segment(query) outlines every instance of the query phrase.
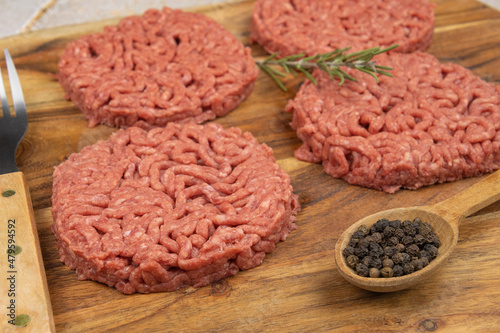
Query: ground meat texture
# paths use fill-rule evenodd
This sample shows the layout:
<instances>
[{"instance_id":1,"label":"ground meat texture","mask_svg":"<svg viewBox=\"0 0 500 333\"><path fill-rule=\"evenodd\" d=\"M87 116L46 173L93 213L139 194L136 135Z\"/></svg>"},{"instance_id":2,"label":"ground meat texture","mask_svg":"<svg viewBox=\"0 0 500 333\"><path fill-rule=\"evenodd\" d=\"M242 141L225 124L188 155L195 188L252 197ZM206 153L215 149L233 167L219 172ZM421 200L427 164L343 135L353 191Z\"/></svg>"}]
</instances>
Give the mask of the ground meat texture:
<instances>
[{"instance_id":1,"label":"ground meat texture","mask_svg":"<svg viewBox=\"0 0 500 333\"><path fill-rule=\"evenodd\" d=\"M345 179L347 182L392 193L401 188L414 189L424 186L488 173L500 167L500 87L482 80L467 69L455 64L439 62L434 56L420 52L410 54L381 54L375 59L381 64L393 67L394 78L379 76L380 84L364 73L349 71L359 82L346 81L342 86L321 71L313 73L318 82L317 86L308 81L303 84L296 96L287 106L287 110L293 113L292 126L304 144L294 154L299 159L317 163L322 162L326 172L332 176Z\"/></svg>"},{"instance_id":2,"label":"ground meat texture","mask_svg":"<svg viewBox=\"0 0 500 333\"><path fill-rule=\"evenodd\" d=\"M170 291L186 286L200 287L262 264L265 254L273 251L277 243L286 239L290 232L296 228L296 215L300 208L297 196L293 194L289 176L275 161L271 148L264 144L259 144L252 135L235 128L225 130L220 124L210 123L205 125L169 123L165 128L155 128L148 131L135 127L121 129L107 140L85 147L81 152L72 155L55 169L53 185L53 232L57 241L61 261L76 271L78 278L94 280L115 287L124 294Z\"/></svg>"},{"instance_id":3,"label":"ground meat texture","mask_svg":"<svg viewBox=\"0 0 500 333\"><path fill-rule=\"evenodd\" d=\"M369 1L355 0L257 0L253 12L250 29L252 41L259 43L270 53L277 52L280 57L305 52L309 55L333 51L338 48L352 47L356 50L379 46L386 47L398 44L397 52L405 52L422 51L428 48L432 41L434 25L434 5L425 0L373 0Z\"/></svg>"},{"instance_id":4,"label":"ground meat texture","mask_svg":"<svg viewBox=\"0 0 500 333\"><path fill-rule=\"evenodd\" d=\"M68 44L62 54L58 66L58 79L68 96L85 115L91 128L99 123L119 127L138 126L145 128L164 126L169 122L189 122L200 123L226 114L237 107L251 92L258 73L249 48L244 47L229 31L211 19L201 14L163 8L162 10L149 10L142 15L125 18L116 26L107 26L103 32L84 36Z\"/></svg>"}]
</instances>

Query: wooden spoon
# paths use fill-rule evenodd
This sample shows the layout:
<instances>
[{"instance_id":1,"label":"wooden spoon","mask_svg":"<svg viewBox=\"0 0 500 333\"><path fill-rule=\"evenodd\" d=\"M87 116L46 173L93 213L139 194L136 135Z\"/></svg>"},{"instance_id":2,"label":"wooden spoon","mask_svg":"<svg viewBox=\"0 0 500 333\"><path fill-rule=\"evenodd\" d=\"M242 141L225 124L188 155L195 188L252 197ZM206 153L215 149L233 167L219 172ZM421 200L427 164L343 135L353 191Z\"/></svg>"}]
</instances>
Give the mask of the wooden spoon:
<instances>
[{"instance_id":1,"label":"wooden spoon","mask_svg":"<svg viewBox=\"0 0 500 333\"><path fill-rule=\"evenodd\" d=\"M500 171L497 171L458 194L431 206L424 206L392 209L380 212L363 218L355 223L344 232L337 241L335 249L335 258L340 274L351 283L363 289L378 292L392 292L408 288L423 281L436 271L449 256L457 244L460 222L468 216L500 199ZM388 278L377 278L361 277L352 269L348 266L342 252L349 242L352 234L363 224L369 227L380 219L385 218L391 220L412 220L416 217L420 217L422 221L430 223L441 241L437 257L427 266L421 270L404 276Z\"/></svg>"}]
</instances>

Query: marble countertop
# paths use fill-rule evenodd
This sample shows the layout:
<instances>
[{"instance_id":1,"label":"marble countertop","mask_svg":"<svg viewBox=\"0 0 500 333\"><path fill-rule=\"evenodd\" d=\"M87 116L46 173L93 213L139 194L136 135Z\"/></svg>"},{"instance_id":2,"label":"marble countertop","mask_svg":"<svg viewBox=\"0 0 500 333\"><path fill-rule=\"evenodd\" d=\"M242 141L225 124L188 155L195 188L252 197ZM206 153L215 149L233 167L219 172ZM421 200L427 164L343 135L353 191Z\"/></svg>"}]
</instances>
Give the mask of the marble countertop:
<instances>
[{"instance_id":1,"label":"marble countertop","mask_svg":"<svg viewBox=\"0 0 500 333\"><path fill-rule=\"evenodd\" d=\"M223 0L121 0L117 1L101 0L0 0L0 38L29 31L84 22L101 20L106 18L119 17L142 13L149 8L159 8L166 6L173 8L186 8L214 4L224 2L228 2Z\"/></svg>"}]
</instances>

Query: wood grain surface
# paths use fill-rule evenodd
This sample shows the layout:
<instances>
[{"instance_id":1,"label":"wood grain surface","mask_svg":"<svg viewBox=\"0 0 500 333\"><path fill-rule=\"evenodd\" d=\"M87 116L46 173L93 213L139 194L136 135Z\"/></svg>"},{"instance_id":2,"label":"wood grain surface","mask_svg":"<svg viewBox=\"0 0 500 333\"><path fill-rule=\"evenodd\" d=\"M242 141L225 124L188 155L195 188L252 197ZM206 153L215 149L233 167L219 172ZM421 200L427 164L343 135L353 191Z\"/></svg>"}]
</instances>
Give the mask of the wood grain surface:
<instances>
[{"instance_id":1,"label":"wood grain surface","mask_svg":"<svg viewBox=\"0 0 500 333\"><path fill-rule=\"evenodd\" d=\"M284 112L285 104L295 95L302 78L292 78L285 82L290 91L282 93L264 73L259 76L253 93L239 108L217 121L227 127L236 126L250 132L273 148L278 163L290 174L295 192L299 195L302 209L298 216L298 229L257 267L203 288L186 288L172 293L124 295L109 287L92 281L78 281L74 272L59 261L56 243L50 229L52 222L50 209L53 168L82 147L107 138L115 129L104 126L89 128L82 114L70 101L65 100L63 91L53 76L57 71L57 63L62 50L69 41L83 34L99 31L117 19L23 34L0 40L0 48L8 47L14 58L24 90L29 116L28 132L18 151L17 164L28 179L49 288L57 332L211 332L222 331L235 332L290 331L310 332L327 331L351 332L364 331L384 331L495 332L500 326L500 245L500 205L495 203L462 223L457 247L443 268L421 285L395 293L381 294L365 291L349 284L337 271L333 255L336 240L346 228L360 218L384 209L436 203L461 191L481 179L476 178L432 186L413 191L402 190L394 194L353 186L325 174L320 165L305 163L295 159L292 152L301 144L289 126L291 115ZM455 62L469 68L486 80L500 84L500 13L473 0L434 0L436 7L435 37L429 52L445 62ZM203 12L221 23L244 43L249 44L248 29L253 2L248 0L194 10ZM254 58L262 57L266 54L259 46L251 45ZM0 319L5 320L5 306L0 306Z\"/></svg>"},{"instance_id":2,"label":"wood grain surface","mask_svg":"<svg viewBox=\"0 0 500 333\"><path fill-rule=\"evenodd\" d=\"M6 174L0 175L0 219L1 223L0 236L0 248L6 251L0 266L4 275L0 280L0 302L8 312L0 324L0 330L4 333L15 332L28 324L31 330L38 332L55 332L54 323L45 271L32 204L24 174L20 171Z\"/></svg>"}]
</instances>

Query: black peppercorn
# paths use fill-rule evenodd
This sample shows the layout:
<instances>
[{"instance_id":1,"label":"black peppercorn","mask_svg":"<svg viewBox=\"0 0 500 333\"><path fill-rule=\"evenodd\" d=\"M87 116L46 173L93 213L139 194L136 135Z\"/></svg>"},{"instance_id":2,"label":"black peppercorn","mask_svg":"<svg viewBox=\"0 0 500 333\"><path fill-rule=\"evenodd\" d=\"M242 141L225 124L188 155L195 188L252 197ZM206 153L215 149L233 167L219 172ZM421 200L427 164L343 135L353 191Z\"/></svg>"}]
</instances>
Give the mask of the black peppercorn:
<instances>
[{"instance_id":1,"label":"black peppercorn","mask_svg":"<svg viewBox=\"0 0 500 333\"><path fill-rule=\"evenodd\" d=\"M428 243L430 243L434 245L435 247L439 247L440 245L440 241L437 235L433 233L432 235L431 233L432 236L428 238Z\"/></svg>"},{"instance_id":2,"label":"black peppercorn","mask_svg":"<svg viewBox=\"0 0 500 333\"><path fill-rule=\"evenodd\" d=\"M412 224L413 228L415 228L417 233L419 232L421 224L421 219L418 217L414 218L414 219L411 224Z\"/></svg>"},{"instance_id":3,"label":"black peppercorn","mask_svg":"<svg viewBox=\"0 0 500 333\"><path fill-rule=\"evenodd\" d=\"M373 266L372 265L373 260L372 257L368 256L366 256L362 258L360 262L366 266L369 267Z\"/></svg>"},{"instance_id":4,"label":"black peppercorn","mask_svg":"<svg viewBox=\"0 0 500 333\"><path fill-rule=\"evenodd\" d=\"M389 224L389 221L386 219L380 219L375 223L376 229L380 232L384 230Z\"/></svg>"},{"instance_id":5,"label":"black peppercorn","mask_svg":"<svg viewBox=\"0 0 500 333\"><path fill-rule=\"evenodd\" d=\"M402 238L401 243L406 246L412 244L414 240L412 236L407 235Z\"/></svg>"},{"instance_id":6,"label":"black peppercorn","mask_svg":"<svg viewBox=\"0 0 500 333\"><path fill-rule=\"evenodd\" d=\"M395 247L388 246L384 248L384 254L390 257L392 257L396 252L397 254L397 251Z\"/></svg>"},{"instance_id":7,"label":"black peppercorn","mask_svg":"<svg viewBox=\"0 0 500 333\"><path fill-rule=\"evenodd\" d=\"M423 246L425 244L426 240L426 238L420 234L416 234L418 235L415 235L414 239L414 243L419 246Z\"/></svg>"},{"instance_id":8,"label":"black peppercorn","mask_svg":"<svg viewBox=\"0 0 500 333\"><path fill-rule=\"evenodd\" d=\"M429 259L427 257L423 257L421 258L420 259L420 260L422 264L423 267L426 267L429 263Z\"/></svg>"},{"instance_id":9,"label":"black peppercorn","mask_svg":"<svg viewBox=\"0 0 500 333\"><path fill-rule=\"evenodd\" d=\"M431 255L428 251L424 250L421 250L420 253L420 258L428 258L426 259L431 260L432 258L431 259Z\"/></svg>"},{"instance_id":10,"label":"black peppercorn","mask_svg":"<svg viewBox=\"0 0 500 333\"><path fill-rule=\"evenodd\" d=\"M389 226L395 229L397 229L401 227L401 221L399 220L393 220L389 222Z\"/></svg>"},{"instance_id":11,"label":"black peppercorn","mask_svg":"<svg viewBox=\"0 0 500 333\"><path fill-rule=\"evenodd\" d=\"M364 236L368 235L370 231L369 229L366 225L362 225L358 228L358 232L359 230Z\"/></svg>"},{"instance_id":12,"label":"black peppercorn","mask_svg":"<svg viewBox=\"0 0 500 333\"><path fill-rule=\"evenodd\" d=\"M395 245L399 244L399 239L395 236L393 236L389 238L387 242L388 246L397 246Z\"/></svg>"},{"instance_id":13,"label":"black peppercorn","mask_svg":"<svg viewBox=\"0 0 500 333\"><path fill-rule=\"evenodd\" d=\"M405 274L410 274L414 272L415 270L415 268L412 263L411 263L408 262L403 265L403 270Z\"/></svg>"},{"instance_id":14,"label":"black peppercorn","mask_svg":"<svg viewBox=\"0 0 500 333\"><path fill-rule=\"evenodd\" d=\"M388 259L383 260L382 265L384 267L390 267L390 268L394 267L394 263L393 260L392 260L388 258Z\"/></svg>"},{"instance_id":15,"label":"black peppercorn","mask_svg":"<svg viewBox=\"0 0 500 333\"><path fill-rule=\"evenodd\" d=\"M354 238L359 239L363 239L365 236L365 234L361 231L358 230L354 232L352 236Z\"/></svg>"},{"instance_id":16,"label":"black peppercorn","mask_svg":"<svg viewBox=\"0 0 500 333\"><path fill-rule=\"evenodd\" d=\"M378 258L376 258L372 260L372 267L374 268L378 268L378 269L382 268L382 260Z\"/></svg>"},{"instance_id":17,"label":"black peppercorn","mask_svg":"<svg viewBox=\"0 0 500 333\"><path fill-rule=\"evenodd\" d=\"M405 221L402 221L401 226L403 229L407 226L410 226L411 225L411 221L407 220L403 220Z\"/></svg>"},{"instance_id":18,"label":"black peppercorn","mask_svg":"<svg viewBox=\"0 0 500 333\"><path fill-rule=\"evenodd\" d=\"M391 258L395 265L396 264L402 264L404 259L403 253L399 252L392 256L392 258Z\"/></svg>"},{"instance_id":19,"label":"black peppercorn","mask_svg":"<svg viewBox=\"0 0 500 333\"><path fill-rule=\"evenodd\" d=\"M420 252L420 248L416 244L412 244L407 247L406 248L406 253L413 257L417 257L418 256Z\"/></svg>"},{"instance_id":20,"label":"black peppercorn","mask_svg":"<svg viewBox=\"0 0 500 333\"><path fill-rule=\"evenodd\" d=\"M359 258L355 255L350 255L346 258L346 262L349 267L353 268L357 267L356 266L359 262Z\"/></svg>"},{"instance_id":21,"label":"black peppercorn","mask_svg":"<svg viewBox=\"0 0 500 333\"><path fill-rule=\"evenodd\" d=\"M389 238L393 236L395 232L395 229L389 226L385 227L387 228L384 228L383 233L384 237L388 239Z\"/></svg>"},{"instance_id":22,"label":"black peppercorn","mask_svg":"<svg viewBox=\"0 0 500 333\"><path fill-rule=\"evenodd\" d=\"M349 241L348 246L352 247L356 247L359 241L359 239L357 238L351 238Z\"/></svg>"},{"instance_id":23,"label":"black peppercorn","mask_svg":"<svg viewBox=\"0 0 500 333\"><path fill-rule=\"evenodd\" d=\"M347 265L356 271L358 275L365 277L394 277L405 275L424 268L437 256L440 243L439 239L429 224L417 217L411 221L407 220L402 221L381 219L369 227L365 226L360 226L357 231L353 233L347 247L343 248L343 254L346 259Z\"/></svg>"},{"instance_id":24,"label":"black peppercorn","mask_svg":"<svg viewBox=\"0 0 500 333\"><path fill-rule=\"evenodd\" d=\"M382 234L378 232L374 232L376 233L372 233L372 238L374 242L379 243L381 242L382 238Z\"/></svg>"},{"instance_id":25,"label":"black peppercorn","mask_svg":"<svg viewBox=\"0 0 500 333\"><path fill-rule=\"evenodd\" d=\"M386 278L393 277L394 273L392 268L388 267L383 267L380 271L382 277Z\"/></svg>"},{"instance_id":26,"label":"black peppercorn","mask_svg":"<svg viewBox=\"0 0 500 333\"><path fill-rule=\"evenodd\" d=\"M381 274L379 269L377 268L371 268L369 271L369 276L372 278L376 278L380 277Z\"/></svg>"},{"instance_id":27,"label":"black peppercorn","mask_svg":"<svg viewBox=\"0 0 500 333\"><path fill-rule=\"evenodd\" d=\"M366 247L356 247L354 250L354 254L359 257L363 257L367 255L369 252L368 248Z\"/></svg>"},{"instance_id":28,"label":"black peppercorn","mask_svg":"<svg viewBox=\"0 0 500 333\"><path fill-rule=\"evenodd\" d=\"M430 244L426 244L424 247L424 250L428 251L430 255L430 258L434 259L437 255L438 254L438 250L434 245Z\"/></svg>"},{"instance_id":29,"label":"black peppercorn","mask_svg":"<svg viewBox=\"0 0 500 333\"><path fill-rule=\"evenodd\" d=\"M370 241L368 239L364 238L360 240L359 239L358 246L361 247L369 247Z\"/></svg>"},{"instance_id":30,"label":"black peppercorn","mask_svg":"<svg viewBox=\"0 0 500 333\"><path fill-rule=\"evenodd\" d=\"M409 225L411 226L406 226L404 229L405 234L409 236L415 236L417 233L416 227L415 229L413 225Z\"/></svg>"},{"instance_id":31,"label":"black peppercorn","mask_svg":"<svg viewBox=\"0 0 500 333\"><path fill-rule=\"evenodd\" d=\"M372 256L378 257L384 254L384 250L383 249L378 243L373 242L371 243L370 244L370 248L369 246L370 252L373 252L373 254Z\"/></svg>"},{"instance_id":32,"label":"black peppercorn","mask_svg":"<svg viewBox=\"0 0 500 333\"><path fill-rule=\"evenodd\" d=\"M403 267L400 265L394 265L393 270L394 277L402 276L404 274Z\"/></svg>"},{"instance_id":33,"label":"black peppercorn","mask_svg":"<svg viewBox=\"0 0 500 333\"><path fill-rule=\"evenodd\" d=\"M347 257L354 254L354 247L350 246L348 246L343 249L343 254L346 258Z\"/></svg>"},{"instance_id":34,"label":"black peppercorn","mask_svg":"<svg viewBox=\"0 0 500 333\"><path fill-rule=\"evenodd\" d=\"M356 264L356 271L360 276L365 277L369 275L369 268L365 265L361 263L360 262L357 266Z\"/></svg>"},{"instance_id":35,"label":"black peppercorn","mask_svg":"<svg viewBox=\"0 0 500 333\"><path fill-rule=\"evenodd\" d=\"M403 229L399 228L395 229L395 231L394 236L398 238L400 241L405 235L405 233Z\"/></svg>"},{"instance_id":36,"label":"black peppercorn","mask_svg":"<svg viewBox=\"0 0 500 333\"><path fill-rule=\"evenodd\" d=\"M422 222L420 226L419 234L425 237L433 232L432 230L432 226L428 223L426 222Z\"/></svg>"},{"instance_id":37,"label":"black peppercorn","mask_svg":"<svg viewBox=\"0 0 500 333\"><path fill-rule=\"evenodd\" d=\"M416 271L420 270L424 267L423 264L422 260L421 259L417 259L412 261L411 260L411 264L414 266L415 270Z\"/></svg>"},{"instance_id":38,"label":"black peppercorn","mask_svg":"<svg viewBox=\"0 0 500 333\"><path fill-rule=\"evenodd\" d=\"M402 253L401 253L403 257L403 261L401 262L406 263L410 262L411 258L412 257L408 254L404 252Z\"/></svg>"},{"instance_id":39,"label":"black peppercorn","mask_svg":"<svg viewBox=\"0 0 500 333\"><path fill-rule=\"evenodd\" d=\"M405 245L404 245L400 243L395 246L395 247L398 252L404 252L406 248Z\"/></svg>"}]
</instances>

